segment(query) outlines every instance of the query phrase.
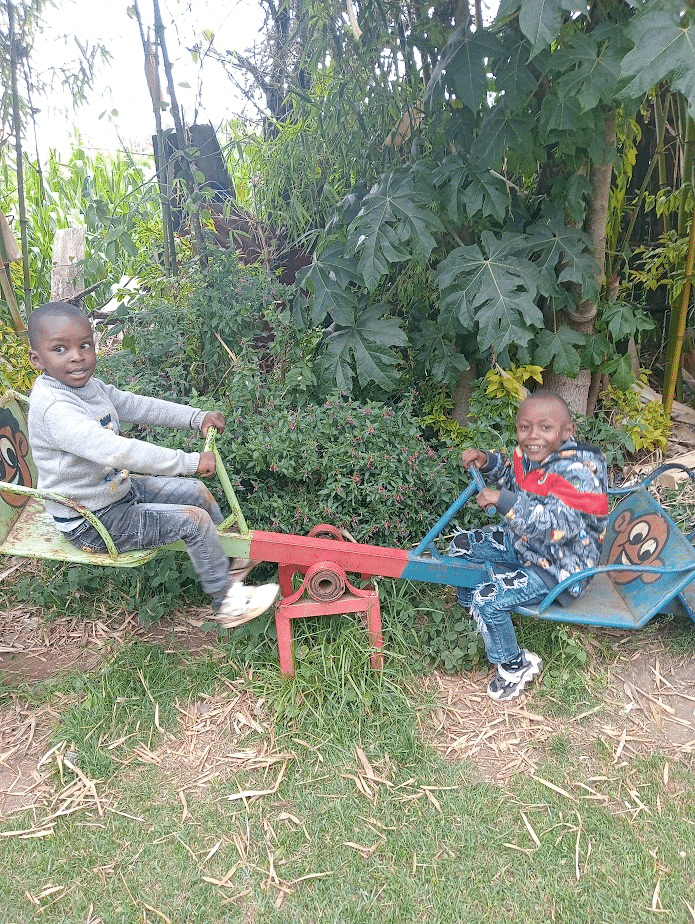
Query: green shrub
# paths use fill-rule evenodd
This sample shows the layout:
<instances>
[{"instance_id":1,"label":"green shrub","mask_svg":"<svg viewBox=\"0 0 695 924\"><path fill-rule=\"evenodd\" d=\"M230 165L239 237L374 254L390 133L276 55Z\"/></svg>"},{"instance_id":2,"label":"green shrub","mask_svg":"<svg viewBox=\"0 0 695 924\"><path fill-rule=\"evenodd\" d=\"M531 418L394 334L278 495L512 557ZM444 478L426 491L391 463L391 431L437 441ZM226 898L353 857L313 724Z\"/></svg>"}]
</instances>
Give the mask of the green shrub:
<instances>
[{"instance_id":1,"label":"green shrub","mask_svg":"<svg viewBox=\"0 0 695 924\"><path fill-rule=\"evenodd\" d=\"M260 381L277 383L285 395L303 396L315 385L312 358L320 331L297 331L287 305L290 287L280 284L273 273L260 266L240 266L234 252L217 250L209 255L207 269L191 268L183 281L181 290L142 297L139 310L119 309L116 315L123 329L123 349L100 360L99 372L116 385L142 393L178 399L190 396L224 396L225 392L255 388Z\"/></svg>"},{"instance_id":2,"label":"green shrub","mask_svg":"<svg viewBox=\"0 0 695 924\"><path fill-rule=\"evenodd\" d=\"M218 444L249 522L260 528L303 534L320 522L347 529L358 541L390 546L416 544L467 484L470 476L461 467L459 450L449 446L433 448L422 436L419 422L413 414L413 395L406 395L398 405L364 404L337 397L320 405L291 406L267 392L260 392L253 401L239 399Z\"/></svg>"}]
</instances>

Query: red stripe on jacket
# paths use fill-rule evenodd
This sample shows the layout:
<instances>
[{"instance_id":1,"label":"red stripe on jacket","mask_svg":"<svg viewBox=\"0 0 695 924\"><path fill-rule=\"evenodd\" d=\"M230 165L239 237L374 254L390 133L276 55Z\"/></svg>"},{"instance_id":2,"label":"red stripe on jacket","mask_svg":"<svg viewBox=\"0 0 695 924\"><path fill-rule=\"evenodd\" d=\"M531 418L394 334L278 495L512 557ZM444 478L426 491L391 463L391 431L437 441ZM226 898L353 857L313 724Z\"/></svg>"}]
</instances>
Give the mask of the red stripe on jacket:
<instances>
[{"instance_id":1,"label":"red stripe on jacket","mask_svg":"<svg viewBox=\"0 0 695 924\"><path fill-rule=\"evenodd\" d=\"M580 491L558 473L547 472L542 468L531 470L528 474L524 474L521 456L515 452L513 461L515 477L519 487L523 490L541 497L553 496L572 509L585 513L599 516L608 514L609 510L607 494L601 492L586 492Z\"/></svg>"}]
</instances>

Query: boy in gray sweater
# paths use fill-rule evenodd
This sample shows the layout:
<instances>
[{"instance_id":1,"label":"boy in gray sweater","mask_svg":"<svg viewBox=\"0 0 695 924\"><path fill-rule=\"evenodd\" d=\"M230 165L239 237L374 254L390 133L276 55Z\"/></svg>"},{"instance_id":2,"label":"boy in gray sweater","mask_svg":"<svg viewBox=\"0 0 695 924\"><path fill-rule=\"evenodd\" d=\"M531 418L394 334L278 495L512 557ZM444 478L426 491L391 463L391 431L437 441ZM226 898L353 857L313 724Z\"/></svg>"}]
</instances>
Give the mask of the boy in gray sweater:
<instances>
[{"instance_id":1,"label":"boy in gray sweater","mask_svg":"<svg viewBox=\"0 0 695 924\"><path fill-rule=\"evenodd\" d=\"M215 528L224 518L210 491L197 479L182 476L215 474L216 462L214 452L183 452L120 435L120 422L198 429L204 436L212 425L222 432L226 422L220 411L207 412L175 403L122 391L94 377L96 354L91 323L82 311L68 303L51 302L34 309L28 320L31 364L43 373L32 388L28 418L29 439L38 473L38 489L63 494L95 513L108 530L119 552L162 546L182 539L204 590L213 597L214 618L226 628L234 628L268 611L280 592L277 584L248 587L242 581L254 563L243 560L228 561ZM47 499L45 508L53 515L57 528L75 545L98 553L106 550L97 530L73 509Z\"/></svg>"}]
</instances>

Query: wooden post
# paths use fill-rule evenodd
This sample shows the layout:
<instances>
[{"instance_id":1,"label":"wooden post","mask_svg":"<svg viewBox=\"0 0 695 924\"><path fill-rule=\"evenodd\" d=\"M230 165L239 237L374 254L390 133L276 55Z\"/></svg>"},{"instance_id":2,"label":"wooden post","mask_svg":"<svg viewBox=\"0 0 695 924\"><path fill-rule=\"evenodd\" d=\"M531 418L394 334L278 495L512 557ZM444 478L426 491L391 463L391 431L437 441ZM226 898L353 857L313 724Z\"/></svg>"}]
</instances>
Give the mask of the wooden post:
<instances>
[{"instance_id":1,"label":"wooden post","mask_svg":"<svg viewBox=\"0 0 695 924\"><path fill-rule=\"evenodd\" d=\"M84 289L83 274L81 263L84 258L84 248L85 234L84 229L78 228L59 229L55 236L53 247L53 262L51 278L51 301L66 301Z\"/></svg>"},{"instance_id":2,"label":"wooden post","mask_svg":"<svg viewBox=\"0 0 695 924\"><path fill-rule=\"evenodd\" d=\"M28 343L26 328L16 300L9 272L9 263L21 260L22 253L14 238L10 227L3 213L0 211L0 287L7 303L13 325L17 334L24 342Z\"/></svg>"}]
</instances>

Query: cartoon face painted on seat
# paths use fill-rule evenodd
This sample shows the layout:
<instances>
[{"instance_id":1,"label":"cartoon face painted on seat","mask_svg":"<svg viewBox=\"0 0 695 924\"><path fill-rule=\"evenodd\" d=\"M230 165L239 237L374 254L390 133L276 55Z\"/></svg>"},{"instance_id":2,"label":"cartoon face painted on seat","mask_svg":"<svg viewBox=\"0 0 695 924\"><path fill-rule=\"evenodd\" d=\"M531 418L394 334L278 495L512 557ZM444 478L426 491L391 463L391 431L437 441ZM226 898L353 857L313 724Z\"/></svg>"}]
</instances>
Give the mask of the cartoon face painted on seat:
<instances>
[{"instance_id":1,"label":"cartoon face painted on seat","mask_svg":"<svg viewBox=\"0 0 695 924\"><path fill-rule=\"evenodd\" d=\"M26 460L28 453L28 441L17 420L9 410L5 408L0 410L0 480L16 485L31 487L32 481L31 472ZM13 493L0 491L0 495L5 502L11 506L17 508L23 507L27 500L27 496Z\"/></svg>"},{"instance_id":2,"label":"cartoon face painted on seat","mask_svg":"<svg viewBox=\"0 0 695 924\"><path fill-rule=\"evenodd\" d=\"M608 553L607 563L661 567L664 563L658 556L668 540L669 529L666 520L656 514L642 514L634 517L631 511L625 511L616 518L614 525L617 534ZM617 572L611 572L611 578L615 583L626 584L636 580L650 583L658 579L659 575L655 573Z\"/></svg>"}]
</instances>

